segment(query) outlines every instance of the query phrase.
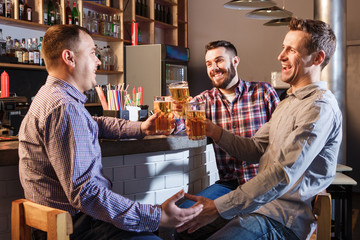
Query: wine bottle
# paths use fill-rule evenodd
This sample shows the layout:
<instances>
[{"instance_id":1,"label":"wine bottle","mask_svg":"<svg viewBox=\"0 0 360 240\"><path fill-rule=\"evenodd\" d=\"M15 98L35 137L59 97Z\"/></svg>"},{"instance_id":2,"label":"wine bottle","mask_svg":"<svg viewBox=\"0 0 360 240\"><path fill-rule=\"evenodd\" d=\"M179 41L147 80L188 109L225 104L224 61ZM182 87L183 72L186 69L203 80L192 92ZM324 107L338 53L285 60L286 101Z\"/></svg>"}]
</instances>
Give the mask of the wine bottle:
<instances>
[{"instance_id":1,"label":"wine bottle","mask_svg":"<svg viewBox=\"0 0 360 240\"><path fill-rule=\"evenodd\" d=\"M21 49L22 53L22 57L23 61L21 61L25 64L29 64L29 52L27 48L26 47L26 43L25 38L22 38Z\"/></svg>"},{"instance_id":2,"label":"wine bottle","mask_svg":"<svg viewBox=\"0 0 360 240\"><path fill-rule=\"evenodd\" d=\"M75 0L73 4L74 4L72 11L72 23L76 25L80 25L79 14L79 13L76 7L76 2Z\"/></svg>"},{"instance_id":3,"label":"wine bottle","mask_svg":"<svg viewBox=\"0 0 360 240\"><path fill-rule=\"evenodd\" d=\"M24 0L20 0L19 3L19 20L25 20L24 15L24 5L25 5L23 1Z\"/></svg>"},{"instance_id":4,"label":"wine bottle","mask_svg":"<svg viewBox=\"0 0 360 240\"><path fill-rule=\"evenodd\" d=\"M28 0L25 0L24 11L24 20L29 21L31 22L32 20L32 7L28 5Z\"/></svg>"},{"instance_id":5,"label":"wine bottle","mask_svg":"<svg viewBox=\"0 0 360 240\"><path fill-rule=\"evenodd\" d=\"M38 45L37 38L33 38L32 41L33 41L32 43L34 59L34 65L39 65L40 63L40 53L38 49Z\"/></svg>"},{"instance_id":6,"label":"wine bottle","mask_svg":"<svg viewBox=\"0 0 360 240\"><path fill-rule=\"evenodd\" d=\"M70 6L70 2L71 1L67 0L67 5L65 9L65 16L66 20L65 23L68 24L72 24L72 12Z\"/></svg>"},{"instance_id":7,"label":"wine bottle","mask_svg":"<svg viewBox=\"0 0 360 240\"><path fill-rule=\"evenodd\" d=\"M55 0L55 24L61 24L61 8L59 0Z\"/></svg>"},{"instance_id":8,"label":"wine bottle","mask_svg":"<svg viewBox=\"0 0 360 240\"><path fill-rule=\"evenodd\" d=\"M47 9L48 14L47 18L48 22L48 25L54 25L55 23L55 9L53 4L53 0L48 0Z\"/></svg>"},{"instance_id":9,"label":"wine bottle","mask_svg":"<svg viewBox=\"0 0 360 240\"><path fill-rule=\"evenodd\" d=\"M40 60L39 65L44 66L45 66L45 64L41 51L42 44L43 38L44 37L40 37L40 42L38 46L37 47L37 48L39 51L40 56L39 57Z\"/></svg>"},{"instance_id":10,"label":"wine bottle","mask_svg":"<svg viewBox=\"0 0 360 240\"><path fill-rule=\"evenodd\" d=\"M32 43L32 39L30 38L28 38L27 45L28 54L28 58L29 64L34 64L34 49Z\"/></svg>"}]
</instances>

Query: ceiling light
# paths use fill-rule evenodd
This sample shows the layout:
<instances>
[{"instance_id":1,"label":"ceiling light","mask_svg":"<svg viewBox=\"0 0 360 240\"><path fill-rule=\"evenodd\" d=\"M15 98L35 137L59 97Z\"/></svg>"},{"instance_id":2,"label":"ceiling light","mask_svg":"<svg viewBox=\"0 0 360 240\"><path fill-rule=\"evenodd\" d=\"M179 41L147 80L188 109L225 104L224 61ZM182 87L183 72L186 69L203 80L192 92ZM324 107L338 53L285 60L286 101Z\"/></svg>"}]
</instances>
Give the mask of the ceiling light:
<instances>
[{"instance_id":1,"label":"ceiling light","mask_svg":"<svg viewBox=\"0 0 360 240\"><path fill-rule=\"evenodd\" d=\"M291 12L284 9L282 9L276 6L274 6L274 7L258 9L246 14L246 16L250 18L263 20L287 18L292 16L292 14Z\"/></svg>"},{"instance_id":2,"label":"ceiling light","mask_svg":"<svg viewBox=\"0 0 360 240\"><path fill-rule=\"evenodd\" d=\"M223 5L226 8L232 9L245 10L254 9L271 7L276 5L276 3L271 0L233 0Z\"/></svg>"},{"instance_id":3,"label":"ceiling light","mask_svg":"<svg viewBox=\"0 0 360 240\"><path fill-rule=\"evenodd\" d=\"M288 26L290 22L290 20L293 18L289 17L288 18L276 19L271 20L263 24L265 26Z\"/></svg>"}]
</instances>

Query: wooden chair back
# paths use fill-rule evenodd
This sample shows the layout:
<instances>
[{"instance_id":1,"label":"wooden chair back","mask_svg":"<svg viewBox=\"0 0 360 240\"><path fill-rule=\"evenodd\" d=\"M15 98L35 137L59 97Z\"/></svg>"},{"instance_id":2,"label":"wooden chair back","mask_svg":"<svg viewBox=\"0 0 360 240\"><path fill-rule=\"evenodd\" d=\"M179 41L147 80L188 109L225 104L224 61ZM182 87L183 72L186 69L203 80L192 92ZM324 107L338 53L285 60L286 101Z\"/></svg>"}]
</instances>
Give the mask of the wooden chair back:
<instances>
[{"instance_id":1,"label":"wooden chair back","mask_svg":"<svg viewBox=\"0 0 360 240\"><path fill-rule=\"evenodd\" d=\"M73 225L71 215L66 211L61 210L41 205L30 201L25 199L20 199L12 201L11 222L11 232L12 240L31 240L31 227L47 232L47 239L56 240L69 240L73 230Z\"/></svg>"},{"instance_id":2,"label":"wooden chair back","mask_svg":"<svg viewBox=\"0 0 360 240\"><path fill-rule=\"evenodd\" d=\"M331 197L330 193L325 193L322 192L317 195L315 199L313 211L317 219L317 228L315 233L311 236L310 240L330 240L331 238L331 216L332 212L331 201Z\"/></svg>"}]
</instances>

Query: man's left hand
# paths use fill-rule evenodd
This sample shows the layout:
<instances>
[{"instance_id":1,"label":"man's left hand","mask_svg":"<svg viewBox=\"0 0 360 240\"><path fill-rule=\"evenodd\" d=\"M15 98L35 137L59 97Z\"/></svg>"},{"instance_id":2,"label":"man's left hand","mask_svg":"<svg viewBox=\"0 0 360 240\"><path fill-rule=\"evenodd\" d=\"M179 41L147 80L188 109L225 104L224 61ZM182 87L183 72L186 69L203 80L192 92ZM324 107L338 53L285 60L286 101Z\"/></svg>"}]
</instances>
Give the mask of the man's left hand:
<instances>
[{"instance_id":1,"label":"man's left hand","mask_svg":"<svg viewBox=\"0 0 360 240\"><path fill-rule=\"evenodd\" d=\"M204 197L192 195L186 193L184 197L197 203L195 204L201 204L203 205L203 209L201 213L196 217L186 223L177 229L178 233L184 231L188 228L188 233L190 234L194 232L204 226L216 220L220 216L216 207L214 203L214 201Z\"/></svg>"}]
</instances>

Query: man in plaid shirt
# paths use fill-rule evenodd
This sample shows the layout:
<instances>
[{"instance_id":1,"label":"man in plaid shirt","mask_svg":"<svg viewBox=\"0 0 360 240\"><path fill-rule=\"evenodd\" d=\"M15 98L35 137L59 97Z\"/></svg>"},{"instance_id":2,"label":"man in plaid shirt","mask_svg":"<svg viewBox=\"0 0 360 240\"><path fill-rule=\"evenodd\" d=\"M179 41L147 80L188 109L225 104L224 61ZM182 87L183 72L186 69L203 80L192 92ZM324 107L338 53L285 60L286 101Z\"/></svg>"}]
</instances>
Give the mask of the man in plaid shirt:
<instances>
[{"instance_id":1,"label":"man in plaid shirt","mask_svg":"<svg viewBox=\"0 0 360 240\"><path fill-rule=\"evenodd\" d=\"M206 101L206 117L219 126L237 135L245 137L252 137L260 127L269 120L279 101L279 99L276 92L270 84L261 82L247 82L240 79L236 70L240 60L239 59L236 48L230 42L224 41L215 41L207 44L205 58L208 75L214 88L205 91L192 99L192 101ZM220 180L197 194L213 200L235 189L240 185L245 183L257 174L258 164L249 164L231 156L221 149L218 145L214 144L214 148ZM194 204L194 202L188 200L180 206L186 208ZM178 125L178 130L185 128Z\"/></svg>"}]
</instances>

